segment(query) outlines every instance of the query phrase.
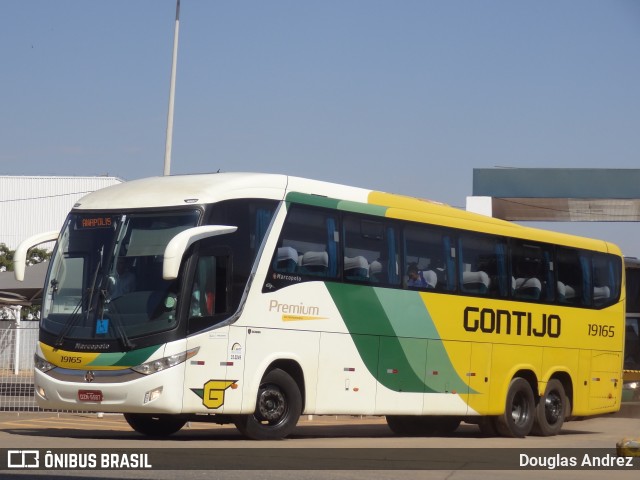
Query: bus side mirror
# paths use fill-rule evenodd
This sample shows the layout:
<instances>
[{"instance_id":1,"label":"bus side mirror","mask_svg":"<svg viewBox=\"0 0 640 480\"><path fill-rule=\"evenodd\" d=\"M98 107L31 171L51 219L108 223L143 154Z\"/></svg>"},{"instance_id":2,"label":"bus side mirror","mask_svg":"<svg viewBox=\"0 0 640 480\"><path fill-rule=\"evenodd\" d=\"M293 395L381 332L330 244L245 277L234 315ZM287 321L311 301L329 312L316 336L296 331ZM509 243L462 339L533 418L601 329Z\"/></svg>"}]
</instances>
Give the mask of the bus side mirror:
<instances>
[{"instance_id":1,"label":"bus side mirror","mask_svg":"<svg viewBox=\"0 0 640 480\"><path fill-rule=\"evenodd\" d=\"M24 281L24 278L26 266L26 258L29 249L39 244L58 240L59 231L51 231L49 232L41 233L30 237L21 242L14 253L14 275L17 281Z\"/></svg>"},{"instance_id":2,"label":"bus side mirror","mask_svg":"<svg viewBox=\"0 0 640 480\"><path fill-rule=\"evenodd\" d=\"M210 225L191 228L181 232L173 237L167 245L164 252L163 265L163 280L173 280L177 278L181 262L184 254L191 244L209 237L231 233L237 230L236 226Z\"/></svg>"}]
</instances>

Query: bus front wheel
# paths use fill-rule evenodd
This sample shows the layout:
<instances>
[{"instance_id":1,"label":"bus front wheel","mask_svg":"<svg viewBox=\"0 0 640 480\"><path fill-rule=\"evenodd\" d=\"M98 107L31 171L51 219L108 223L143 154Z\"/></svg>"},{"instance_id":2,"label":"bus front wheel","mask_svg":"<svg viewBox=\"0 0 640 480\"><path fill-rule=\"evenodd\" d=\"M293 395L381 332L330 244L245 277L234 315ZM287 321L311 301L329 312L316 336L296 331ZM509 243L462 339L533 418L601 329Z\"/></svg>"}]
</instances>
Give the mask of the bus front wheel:
<instances>
[{"instance_id":1,"label":"bus front wheel","mask_svg":"<svg viewBox=\"0 0 640 480\"><path fill-rule=\"evenodd\" d=\"M167 436L177 432L186 424L186 420L182 417L178 415L158 414L141 414L125 413L124 417L127 422L136 432L150 436Z\"/></svg>"},{"instance_id":2,"label":"bus front wheel","mask_svg":"<svg viewBox=\"0 0 640 480\"><path fill-rule=\"evenodd\" d=\"M511 382L507 394L504 413L495 419L495 427L499 434L506 437L517 437L521 438L527 436L531 431L534 423L535 413L535 404L534 395L531 386L528 381L521 377L516 377Z\"/></svg>"},{"instance_id":3,"label":"bus front wheel","mask_svg":"<svg viewBox=\"0 0 640 480\"><path fill-rule=\"evenodd\" d=\"M298 385L290 375L281 369L273 369L266 374L259 388L255 412L251 415L241 415L235 418L235 425L242 434L250 439L261 440L271 440L284 438L290 434L296 426L302 410L302 397Z\"/></svg>"},{"instance_id":4,"label":"bus front wheel","mask_svg":"<svg viewBox=\"0 0 640 480\"><path fill-rule=\"evenodd\" d=\"M544 394L540 399L536 408L535 417L535 422L533 428L533 433L542 436L550 436L557 435L560 431L563 425L566 413L568 409L567 404L568 404L563 385L558 379L551 379L547 384Z\"/></svg>"}]
</instances>

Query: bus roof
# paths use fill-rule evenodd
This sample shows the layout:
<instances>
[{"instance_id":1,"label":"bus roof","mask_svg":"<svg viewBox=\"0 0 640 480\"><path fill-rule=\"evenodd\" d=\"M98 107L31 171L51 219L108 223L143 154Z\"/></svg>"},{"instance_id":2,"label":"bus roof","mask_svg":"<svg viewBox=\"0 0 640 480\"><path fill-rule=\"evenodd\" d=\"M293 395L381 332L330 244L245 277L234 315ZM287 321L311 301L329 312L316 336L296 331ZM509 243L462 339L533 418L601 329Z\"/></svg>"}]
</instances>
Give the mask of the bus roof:
<instances>
[{"instance_id":1,"label":"bus roof","mask_svg":"<svg viewBox=\"0 0 640 480\"><path fill-rule=\"evenodd\" d=\"M618 247L603 241L522 226L514 223L466 211L433 201L333 183L278 174L250 173L215 173L151 177L129 181L98 190L83 197L74 206L74 210L111 210L172 207L193 204L208 204L236 198L258 198L284 200L292 191L317 199L318 205L326 198L338 200L336 207L345 210L364 211L361 207L349 207L350 201L372 207L372 213L392 218L434 223L485 232L505 235L602 251L608 251L621 255ZM315 203L311 200L305 203Z\"/></svg>"}]
</instances>

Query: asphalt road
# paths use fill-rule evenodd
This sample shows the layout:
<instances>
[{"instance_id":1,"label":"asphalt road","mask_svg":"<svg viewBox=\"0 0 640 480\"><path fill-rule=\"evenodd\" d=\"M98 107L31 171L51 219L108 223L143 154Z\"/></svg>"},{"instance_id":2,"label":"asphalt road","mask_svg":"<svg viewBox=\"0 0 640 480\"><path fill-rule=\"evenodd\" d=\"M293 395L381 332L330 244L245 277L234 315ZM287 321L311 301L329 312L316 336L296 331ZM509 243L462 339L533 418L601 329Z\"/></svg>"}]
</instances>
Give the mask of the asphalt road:
<instances>
[{"instance_id":1,"label":"asphalt road","mask_svg":"<svg viewBox=\"0 0 640 480\"><path fill-rule=\"evenodd\" d=\"M612 415L567 423L559 436L545 438L532 436L523 439L493 438L482 437L476 425L463 424L453 435L445 437L400 437L391 433L382 417L303 417L290 439L279 441L248 441L241 437L234 427L192 422L172 437L148 438L133 432L120 415L70 414L0 412L0 456L18 451L39 452L41 465L48 451L67 466L93 458L99 466L102 453L118 452L115 459L119 470L84 470L72 468L64 470L14 468L0 472L0 478L10 480L36 478L74 479L78 478L109 479L121 478L246 480L259 479L308 480L341 478L353 480L370 479L426 479L515 478L640 478L640 458L635 458L633 467L595 469L588 464L580 469L561 470L547 468L530 470L518 464L514 469L504 470L516 458L517 463L531 459L557 463L575 458L581 464L585 455L589 460L612 461L608 456L622 438L640 438L640 406ZM121 469L142 460L146 452L153 469ZM8 459L0 458L0 465L8 465Z\"/></svg>"}]
</instances>

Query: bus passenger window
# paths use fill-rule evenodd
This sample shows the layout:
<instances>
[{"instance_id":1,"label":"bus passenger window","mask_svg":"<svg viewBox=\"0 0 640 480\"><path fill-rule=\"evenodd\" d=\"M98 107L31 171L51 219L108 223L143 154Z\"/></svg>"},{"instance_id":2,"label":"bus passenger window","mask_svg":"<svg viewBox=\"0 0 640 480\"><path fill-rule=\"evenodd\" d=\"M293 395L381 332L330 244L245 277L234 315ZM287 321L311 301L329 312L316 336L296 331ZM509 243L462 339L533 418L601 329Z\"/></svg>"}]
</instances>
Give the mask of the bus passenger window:
<instances>
[{"instance_id":1,"label":"bus passenger window","mask_svg":"<svg viewBox=\"0 0 640 480\"><path fill-rule=\"evenodd\" d=\"M514 241L511 250L511 263L512 293L513 297L518 300L551 301L555 298L556 287L552 261L552 253L549 247L543 244L536 244L529 242Z\"/></svg>"},{"instance_id":2,"label":"bus passenger window","mask_svg":"<svg viewBox=\"0 0 640 480\"><path fill-rule=\"evenodd\" d=\"M456 275L449 232L441 228L423 225L410 225L404 228L404 235L403 239L405 256L404 261L404 285L409 288L430 289L443 292L455 290Z\"/></svg>"},{"instance_id":3,"label":"bus passenger window","mask_svg":"<svg viewBox=\"0 0 640 480\"><path fill-rule=\"evenodd\" d=\"M499 237L488 235L463 233L459 238L458 259L458 266L460 273L460 287L462 292L474 295L483 295L495 297L507 297L511 283L507 278L506 243Z\"/></svg>"},{"instance_id":4,"label":"bus passenger window","mask_svg":"<svg viewBox=\"0 0 640 480\"><path fill-rule=\"evenodd\" d=\"M291 273L295 272L298 266L299 254L298 256L297 250L291 247L278 247L276 255L276 259L274 269L277 271L284 273Z\"/></svg>"},{"instance_id":5,"label":"bus passenger window","mask_svg":"<svg viewBox=\"0 0 640 480\"><path fill-rule=\"evenodd\" d=\"M620 276L621 268L619 258L612 255L602 254L594 254L592 259L593 297L593 303L595 307L602 307L613 304L619 296L620 288L620 284L617 280Z\"/></svg>"},{"instance_id":6,"label":"bus passenger window","mask_svg":"<svg viewBox=\"0 0 640 480\"><path fill-rule=\"evenodd\" d=\"M330 212L298 205L292 205L287 215L273 258L271 266L274 272L315 277L319 276L333 278L337 276L337 267L338 235L335 219Z\"/></svg>"},{"instance_id":7,"label":"bus passenger window","mask_svg":"<svg viewBox=\"0 0 640 480\"><path fill-rule=\"evenodd\" d=\"M588 306L591 302L590 286L591 280L591 272L589 267L590 261L586 256L581 255L578 250L563 248L558 248L556 253L557 273L557 292L560 303L578 306Z\"/></svg>"},{"instance_id":8,"label":"bus passenger window","mask_svg":"<svg viewBox=\"0 0 640 480\"><path fill-rule=\"evenodd\" d=\"M343 269L344 279L348 281L372 283L384 285L389 284L394 285L398 283L398 260L396 231L393 227L378 219L366 216L349 215L344 218L343 227L344 246Z\"/></svg>"}]
</instances>

